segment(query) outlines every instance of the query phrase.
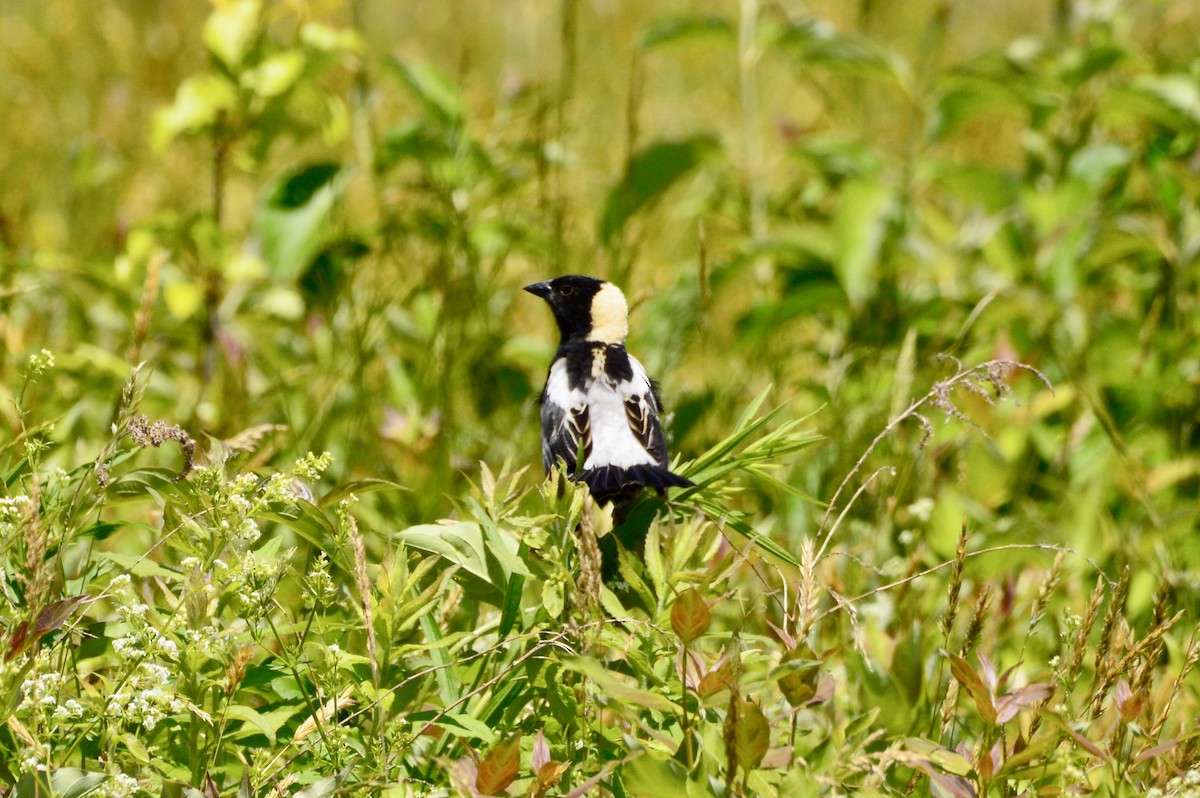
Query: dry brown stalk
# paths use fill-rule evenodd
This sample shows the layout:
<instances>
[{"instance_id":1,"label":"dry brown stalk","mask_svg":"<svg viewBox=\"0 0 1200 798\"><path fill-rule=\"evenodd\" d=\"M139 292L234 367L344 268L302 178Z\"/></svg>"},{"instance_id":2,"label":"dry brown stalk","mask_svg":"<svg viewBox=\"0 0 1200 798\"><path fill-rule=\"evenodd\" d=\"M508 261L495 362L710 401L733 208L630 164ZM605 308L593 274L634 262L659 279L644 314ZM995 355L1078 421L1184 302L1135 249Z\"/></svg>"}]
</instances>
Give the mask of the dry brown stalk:
<instances>
[{"instance_id":1,"label":"dry brown stalk","mask_svg":"<svg viewBox=\"0 0 1200 798\"><path fill-rule=\"evenodd\" d=\"M375 629L373 623L373 613L371 603L371 587L368 575L364 541L357 527L356 519L347 512L347 534L351 542L355 563L355 582L360 595L367 638L368 654L374 685L379 687L379 675L377 657L377 642Z\"/></svg>"},{"instance_id":2,"label":"dry brown stalk","mask_svg":"<svg viewBox=\"0 0 1200 798\"><path fill-rule=\"evenodd\" d=\"M253 654L253 646L245 646L240 648L225 671L226 682L225 689L226 697L232 697L245 676L248 664Z\"/></svg>"},{"instance_id":3,"label":"dry brown stalk","mask_svg":"<svg viewBox=\"0 0 1200 798\"><path fill-rule=\"evenodd\" d=\"M1116 634L1128 591L1131 570L1126 566L1118 580L1104 618L1094 660L1094 668L1093 691L1091 699L1091 713L1093 718L1098 717L1103 710L1104 699L1108 692L1116 683L1121 674L1116 666L1116 656L1110 656L1117 648Z\"/></svg>"},{"instance_id":4,"label":"dry brown stalk","mask_svg":"<svg viewBox=\"0 0 1200 798\"><path fill-rule=\"evenodd\" d=\"M580 568L578 606L585 620L600 607L601 569L601 556L596 535L594 515L594 501L589 494L584 499L583 509L580 523L579 552Z\"/></svg>"},{"instance_id":5,"label":"dry brown stalk","mask_svg":"<svg viewBox=\"0 0 1200 798\"><path fill-rule=\"evenodd\" d=\"M1187 649L1184 662L1179 673L1173 681L1171 690L1165 703L1157 715L1149 733L1149 738L1153 740L1157 739L1161 733L1184 683L1191 672L1200 661L1200 635L1200 625L1196 626L1192 636L1192 640Z\"/></svg>"}]
</instances>

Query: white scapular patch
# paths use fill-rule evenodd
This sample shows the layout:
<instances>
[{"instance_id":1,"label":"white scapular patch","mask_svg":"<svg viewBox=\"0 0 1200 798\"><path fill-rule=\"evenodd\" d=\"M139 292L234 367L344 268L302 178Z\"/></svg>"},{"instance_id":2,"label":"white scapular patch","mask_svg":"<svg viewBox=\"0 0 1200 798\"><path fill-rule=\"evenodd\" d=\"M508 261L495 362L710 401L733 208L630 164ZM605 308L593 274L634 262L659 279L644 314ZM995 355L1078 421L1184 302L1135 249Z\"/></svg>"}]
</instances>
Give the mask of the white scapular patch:
<instances>
[{"instance_id":1,"label":"white scapular patch","mask_svg":"<svg viewBox=\"0 0 1200 798\"><path fill-rule=\"evenodd\" d=\"M628 333L628 309L626 299L618 287L610 283L604 283L592 299L591 309L592 327L589 340L606 343L618 344L623 343Z\"/></svg>"}]
</instances>

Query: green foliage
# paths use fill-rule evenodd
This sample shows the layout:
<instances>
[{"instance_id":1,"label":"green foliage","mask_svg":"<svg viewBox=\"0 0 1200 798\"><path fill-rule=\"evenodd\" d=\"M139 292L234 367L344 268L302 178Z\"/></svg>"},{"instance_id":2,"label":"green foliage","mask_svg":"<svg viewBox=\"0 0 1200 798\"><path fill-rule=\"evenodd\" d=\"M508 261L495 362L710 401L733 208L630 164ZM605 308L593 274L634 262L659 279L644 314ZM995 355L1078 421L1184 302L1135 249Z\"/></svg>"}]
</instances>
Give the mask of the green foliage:
<instances>
[{"instance_id":1,"label":"green foliage","mask_svg":"<svg viewBox=\"0 0 1200 798\"><path fill-rule=\"evenodd\" d=\"M1016 5L870 4L796 10L750 1L704 8L542 4L510 17L491 4L423 5L255 0L99 6L71 0L4 10L0 219L0 792L14 796L639 795L1195 795L1200 777L1195 711L1200 292L1200 94L1194 48L1200 20L1186 4L1059 3L1040 20ZM561 474L539 474L535 398L554 346L549 320L518 288L556 272L599 272L626 288L633 308L631 348L664 384L674 467L698 487L640 501L618 521Z\"/></svg>"}]
</instances>

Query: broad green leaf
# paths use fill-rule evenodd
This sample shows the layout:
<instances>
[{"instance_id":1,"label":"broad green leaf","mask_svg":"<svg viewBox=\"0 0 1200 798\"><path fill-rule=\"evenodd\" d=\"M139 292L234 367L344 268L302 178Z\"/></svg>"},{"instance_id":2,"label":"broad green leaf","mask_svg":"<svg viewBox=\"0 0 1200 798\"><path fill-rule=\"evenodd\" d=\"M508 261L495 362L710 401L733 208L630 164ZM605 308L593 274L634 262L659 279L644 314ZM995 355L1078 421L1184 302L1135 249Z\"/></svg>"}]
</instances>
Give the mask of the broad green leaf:
<instances>
[{"instance_id":1,"label":"broad green leaf","mask_svg":"<svg viewBox=\"0 0 1200 798\"><path fill-rule=\"evenodd\" d=\"M185 320L191 318L201 309L203 301L203 289L199 283L192 281L170 281L163 287L163 298L170 314L178 320Z\"/></svg>"},{"instance_id":2,"label":"broad green leaf","mask_svg":"<svg viewBox=\"0 0 1200 798\"><path fill-rule=\"evenodd\" d=\"M349 181L350 171L334 163L325 162L306 165L293 171L279 180L258 208L255 225L262 244L264 256L275 277L289 280L297 278L311 263L323 245L334 206Z\"/></svg>"},{"instance_id":3,"label":"broad green leaf","mask_svg":"<svg viewBox=\"0 0 1200 798\"><path fill-rule=\"evenodd\" d=\"M40 772L27 774L18 781L13 792L14 798L43 798L49 794L58 798L81 798L100 787L108 778L105 773L89 772L74 768L59 768L50 773L47 784L47 774Z\"/></svg>"},{"instance_id":4,"label":"broad green leaf","mask_svg":"<svg viewBox=\"0 0 1200 798\"><path fill-rule=\"evenodd\" d=\"M770 728L765 716L758 704L750 701L739 700L737 704L736 721L734 725L734 737L738 763L747 770L756 769L769 749L770 741Z\"/></svg>"},{"instance_id":5,"label":"broad green leaf","mask_svg":"<svg viewBox=\"0 0 1200 798\"><path fill-rule=\"evenodd\" d=\"M877 180L860 179L849 182L843 188L838 209L832 222L838 254L834 263L835 273L852 306L859 308L874 294L877 277L876 264L884 237L893 199L892 188Z\"/></svg>"},{"instance_id":6,"label":"broad green leaf","mask_svg":"<svg viewBox=\"0 0 1200 798\"><path fill-rule=\"evenodd\" d=\"M391 59L386 63L423 107L429 116L446 126L456 127L461 125L466 115L466 103L460 87L448 76L432 64L424 61Z\"/></svg>"},{"instance_id":7,"label":"broad green leaf","mask_svg":"<svg viewBox=\"0 0 1200 798\"><path fill-rule=\"evenodd\" d=\"M688 795L686 775L679 763L669 760L662 760L650 755L643 755L621 766L621 784L629 795L635 798L682 798Z\"/></svg>"},{"instance_id":8,"label":"broad green leaf","mask_svg":"<svg viewBox=\"0 0 1200 798\"><path fill-rule=\"evenodd\" d=\"M568 657L563 662L563 667L588 677L607 698L629 705L664 712L675 713L679 707L664 696L644 690L625 681L623 677L609 670L594 659L582 657Z\"/></svg>"},{"instance_id":9,"label":"broad green leaf","mask_svg":"<svg viewBox=\"0 0 1200 798\"><path fill-rule=\"evenodd\" d=\"M255 733L262 733L271 744L275 744L278 731L300 711L299 707L289 705L266 711L261 712L243 704L230 702L227 712L227 719L242 721L245 725L241 731L232 735L232 739L240 739Z\"/></svg>"},{"instance_id":10,"label":"broad green leaf","mask_svg":"<svg viewBox=\"0 0 1200 798\"><path fill-rule=\"evenodd\" d=\"M218 4L205 23L203 33L204 42L208 49L230 69L235 69L239 66L258 33L261 4L258 0L230 0Z\"/></svg>"},{"instance_id":11,"label":"broad green leaf","mask_svg":"<svg viewBox=\"0 0 1200 798\"><path fill-rule=\"evenodd\" d=\"M482 580L503 594L508 582L509 575L514 572L530 577L528 570L515 557L515 540L510 544L501 536L489 540L490 547L485 543L483 531L478 523L471 521L461 521L445 524L427 524L411 527L396 534L396 539L408 546L437 554ZM506 573L504 566L510 566L515 563L519 564L516 569L509 568Z\"/></svg>"},{"instance_id":12,"label":"broad green leaf","mask_svg":"<svg viewBox=\"0 0 1200 798\"><path fill-rule=\"evenodd\" d=\"M840 33L828 21L810 17L788 28L776 41L776 45L794 58L801 70L813 65L819 65L833 72L891 79L906 92L911 93L913 86L911 69L905 60L870 39Z\"/></svg>"},{"instance_id":13,"label":"broad green leaf","mask_svg":"<svg viewBox=\"0 0 1200 798\"><path fill-rule=\"evenodd\" d=\"M485 744L492 744L496 739L494 731L485 723L468 714L462 713L446 713L437 720L434 725L444 728L450 733L466 739L479 739Z\"/></svg>"},{"instance_id":14,"label":"broad green leaf","mask_svg":"<svg viewBox=\"0 0 1200 798\"><path fill-rule=\"evenodd\" d=\"M609 192L601 219L599 233L601 242L607 246L613 245L628 221L643 208L657 200L674 184L718 153L719 146L714 138L707 136L698 136L682 140L657 142L642 149L632 156L622 180Z\"/></svg>"},{"instance_id":15,"label":"broad green leaf","mask_svg":"<svg viewBox=\"0 0 1200 798\"><path fill-rule=\"evenodd\" d=\"M561 579L554 578L546 580L543 584L542 593L543 606L550 618L557 619L561 614L564 608L564 585Z\"/></svg>"},{"instance_id":16,"label":"broad green leaf","mask_svg":"<svg viewBox=\"0 0 1200 798\"><path fill-rule=\"evenodd\" d=\"M275 97L291 89L305 68L305 57L301 52L292 50L273 55L264 60L254 68L243 73L241 77L241 84L262 97Z\"/></svg>"},{"instance_id":17,"label":"broad green leaf","mask_svg":"<svg viewBox=\"0 0 1200 798\"><path fill-rule=\"evenodd\" d=\"M156 112L153 125L153 144L159 150L180 135L196 133L209 128L221 114L232 110L237 105L237 87L227 79L217 74L206 73L188 78L178 86L173 104Z\"/></svg>"}]
</instances>

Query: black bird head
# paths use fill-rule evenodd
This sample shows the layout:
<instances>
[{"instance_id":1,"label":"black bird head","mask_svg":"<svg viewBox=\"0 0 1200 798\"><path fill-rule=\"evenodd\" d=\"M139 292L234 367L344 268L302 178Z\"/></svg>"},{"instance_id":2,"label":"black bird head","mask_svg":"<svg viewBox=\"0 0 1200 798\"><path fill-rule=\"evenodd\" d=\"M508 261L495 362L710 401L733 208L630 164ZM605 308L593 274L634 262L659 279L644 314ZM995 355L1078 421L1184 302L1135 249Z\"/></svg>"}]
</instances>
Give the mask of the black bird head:
<instances>
[{"instance_id":1,"label":"black bird head","mask_svg":"<svg viewBox=\"0 0 1200 798\"><path fill-rule=\"evenodd\" d=\"M567 275L527 286L523 290L542 298L550 305L560 332L562 342L588 340L609 343L623 343L627 330L627 306L623 294L615 285L593 277L574 275Z\"/></svg>"}]
</instances>

